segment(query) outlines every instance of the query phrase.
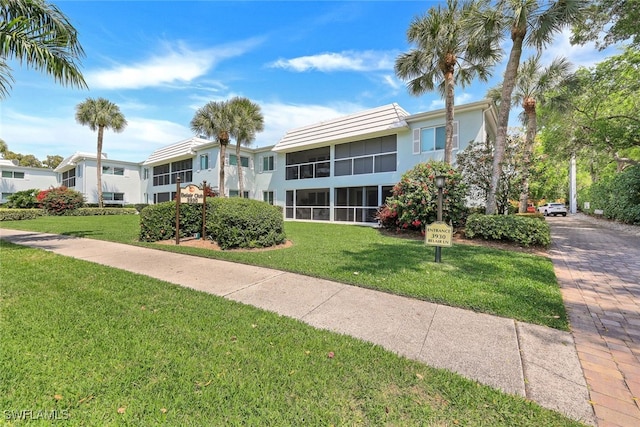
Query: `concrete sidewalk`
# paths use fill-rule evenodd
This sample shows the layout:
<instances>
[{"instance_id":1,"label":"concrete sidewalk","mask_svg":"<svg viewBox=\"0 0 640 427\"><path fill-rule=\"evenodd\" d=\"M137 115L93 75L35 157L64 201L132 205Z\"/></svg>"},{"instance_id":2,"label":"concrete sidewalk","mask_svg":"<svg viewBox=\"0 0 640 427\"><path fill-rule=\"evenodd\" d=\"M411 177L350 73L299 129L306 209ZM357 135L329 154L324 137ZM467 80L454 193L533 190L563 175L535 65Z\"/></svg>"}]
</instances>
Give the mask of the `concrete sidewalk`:
<instances>
[{"instance_id":1,"label":"concrete sidewalk","mask_svg":"<svg viewBox=\"0 0 640 427\"><path fill-rule=\"evenodd\" d=\"M39 233L0 229L0 238L18 244L47 250L60 254L141 274L258 307L300 320L315 327L350 335L379 345L393 352L438 368L443 368L514 395L525 397L576 420L595 426L595 421L584 376L571 334L548 328L503 318L421 301L320 279L269 269L96 240Z\"/></svg>"}]
</instances>

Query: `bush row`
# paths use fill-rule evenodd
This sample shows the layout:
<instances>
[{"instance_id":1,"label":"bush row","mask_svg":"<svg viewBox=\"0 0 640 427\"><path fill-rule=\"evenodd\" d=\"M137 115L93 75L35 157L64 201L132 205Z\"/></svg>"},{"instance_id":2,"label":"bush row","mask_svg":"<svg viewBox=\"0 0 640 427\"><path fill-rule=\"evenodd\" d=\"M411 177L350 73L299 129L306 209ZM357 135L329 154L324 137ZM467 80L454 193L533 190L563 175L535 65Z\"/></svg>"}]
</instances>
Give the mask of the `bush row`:
<instances>
[{"instance_id":1,"label":"bush row","mask_svg":"<svg viewBox=\"0 0 640 427\"><path fill-rule=\"evenodd\" d=\"M45 214L42 209L0 209L0 221L8 221L21 220L34 219Z\"/></svg>"},{"instance_id":2,"label":"bush row","mask_svg":"<svg viewBox=\"0 0 640 427\"><path fill-rule=\"evenodd\" d=\"M538 217L519 216L511 215L506 216L502 215L492 215L472 214L467 219L465 233L466 237L471 238L482 238L486 240L499 240L515 242L526 247L533 246L539 246L548 247L551 242L550 229L545 220Z\"/></svg>"},{"instance_id":3,"label":"bush row","mask_svg":"<svg viewBox=\"0 0 640 427\"><path fill-rule=\"evenodd\" d=\"M215 241L222 249L239 248L251 248L268 247L283 243L285 240L283 214L280 208L261 201L241 198L217 198L207 199L207 209L205 223L206 237ZM175 236L176 203L171 201L145 207L140 214L140 240L148 242L171 239ZM180 237L191 236L196 233L200 233L202 229L202 205L196 204L180 204Z\"/></svg>"},{"instance_id":4,"label":"bush row","mask_svg":"<svg viewBox=\"0 0 640 427\"><path fill-rule=\"evenodd\" d=\"M586 212L593 215L594 210L602 210L604 217L630 224L640 224L640 165L636 165L625 169L612 177L604 178L594 184L586 191L581 192L580 197L582 203L586 201L589 202L590 208Z\"/></svg>"}]
</instances>

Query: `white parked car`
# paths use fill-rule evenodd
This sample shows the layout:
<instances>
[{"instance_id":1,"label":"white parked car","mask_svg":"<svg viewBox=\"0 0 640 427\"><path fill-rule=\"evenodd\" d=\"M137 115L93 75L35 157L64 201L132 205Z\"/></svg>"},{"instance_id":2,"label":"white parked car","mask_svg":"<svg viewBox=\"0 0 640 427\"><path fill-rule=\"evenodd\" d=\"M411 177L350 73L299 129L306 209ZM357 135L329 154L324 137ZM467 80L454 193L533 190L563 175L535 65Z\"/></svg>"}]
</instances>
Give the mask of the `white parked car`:
<instances>
[{"instance_id":1,"label":"white parked car","mask_svg":"<svg viewBox=\"0 0 640 427\"><path fill-rule=\"evenodd\" d=\"M566 206L562 203L548 203L538 207L538 212L542 213L545 216L553 215L554 216L558 215L567 216L567 211Z\"/></svg>"}]
</instances>

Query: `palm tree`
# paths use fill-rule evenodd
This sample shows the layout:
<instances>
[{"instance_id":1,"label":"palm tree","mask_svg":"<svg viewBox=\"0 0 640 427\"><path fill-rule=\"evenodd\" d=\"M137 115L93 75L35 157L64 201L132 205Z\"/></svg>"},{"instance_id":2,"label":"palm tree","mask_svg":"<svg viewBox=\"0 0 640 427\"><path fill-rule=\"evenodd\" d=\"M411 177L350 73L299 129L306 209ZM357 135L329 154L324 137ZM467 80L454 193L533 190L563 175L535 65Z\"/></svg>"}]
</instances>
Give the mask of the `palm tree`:
<instances>
[{"instance_id":1,"label":"palm tree","mask_svg":"<svg viewBox=\"0 0 640 427\"><path fill-rule=\"evenodd\" d=\"M523 47L527 46L535 48L539 51L546 46L553 40L553 36L564 28L578 21L588 2L587 0L567 0L552 2L541 0L499 0L495 8L485 8L484 13L473 15L469 25L481 34L487 28L503 28L502 34L508 33L512 41L512 46L504 75L498 117L498 124L493 162L493 170L490 190L487 199L486 214L494 214L496 210L496 195L507 136L512 94L515 86Z\"/></svg>"},{"instance_id":2,"label":"palm tree","mask_svg":"<svg viewBox=\"0 0 640 427\"><path fill-rule=\"evenodd\" d=\"M68 19L56 6L41 0L0 0L0 100L8 95L11 84L14 80L6 60L11 58L50 75L58 82L64 85L69 85L81 88L88 88L76 62L85 54L77 38L77 32Z\"/></svg>"},{"instance_id":3,"label":"palm tree","mask_svg":"<svg viewBox=\"0 0 640 427\"><path fill-rule=\"evenodd\" d=\"M110 129L117 133L122 132L127 125L127 121L117 105L104 98L96 98L98 99L87 98L85 101L77 105L75 118L79 124L88 126L93 131L98 131L97 140L97 175L98 205L101 209L103 206L102 171L102 159L103 137L105 128Z\"/></svg>"},{"instance_id":4,"label":"palm tree","mask_svg":"<svg viewBox=\"0 0 640 427\"><path fill-rule=\"evenodd\" d=\"M477 77L482 81L486 81L490 76L490 68L500 59L500 50L497 44L498 37L490 31L482 32L471 31L466 22L469 16L476 13L482 3L471 1L447 0L446 10L440 6L431 8L426 15L414 18L407 32L408 41L417 47L407 53L402 54L396 59L395 71L399 78L409 81L407 85L410 93L417 96L429 91L433 91L436 86L445 99L446 117L444 161L450 164L452 160L454 109L454 87L457 82L463 87Z\"/></svg>"},{"instance_id":5,"label":"palm tree","mask_svg":"<svg viewBox=\"0 0 640 427\"><path fill-rule=\"evenodd\" d=\"M520 196L519 213L525 213L527 208L529 187L529 173L530 159L537 131L537 113L536 106L548 101L553 102L560 98L547 98L544 94L557 87L569 77L571 63L565 58L555 58L549 66L542 68L540 61L540 54L528 59L522 64L522 68L518 75L513 99L514 103L522 105L523 109L522 120L526 126L525 145L523 152L524 156L523 160L524 166L522 173L523 184Z\"/></svg>"},{"instance_id":6,"label":"palm tree","mask_svg":"<svg viewBox=\"0 0 640 427\"><path fill-rule=\"evenodd\" d=\"M225 197L224 179L225 179L224 163L226 154L226 148L229 144L230 136L234 127L233 112L231 107L229 101L212 101L197 110L190 124L192 131L199 135L203 135L208 138L215 138L220 145L219 174L219 197Z\"/></svg>"},{"instance_id":7,"label":"palm tree","mask_svg":"<svg viewBox=\"0 0 640 427\"><path fill-rule=\"evenodd\" d=\"M234 125L230 135L236 139L236 152L239 188L239 196L244 198L244 193L243 174L242 170L240 149L241 145L250 145L255 138L256 133L263 131L264 127L264 119L259 105L252 102L248 98L235 97L230 101L230 105L233 111L234 119Z\"/></svg>"}]
</instances>

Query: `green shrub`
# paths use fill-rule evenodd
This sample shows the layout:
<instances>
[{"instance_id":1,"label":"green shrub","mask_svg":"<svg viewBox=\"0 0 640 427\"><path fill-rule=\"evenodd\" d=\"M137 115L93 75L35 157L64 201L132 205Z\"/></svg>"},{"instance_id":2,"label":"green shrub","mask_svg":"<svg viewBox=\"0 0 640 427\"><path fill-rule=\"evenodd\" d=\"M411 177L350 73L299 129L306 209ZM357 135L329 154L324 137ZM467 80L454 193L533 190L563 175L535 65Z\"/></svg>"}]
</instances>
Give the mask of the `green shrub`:
<instances>
[{"instance_id":1,"label":"green shrub","mask_svg":"<svg viewBox=\"0 0 640 427\"><path fill-rule=\"evenodd\" d=\"M280 208L261 201L241 198L214 198L213 203L215 213L207 223L207 231L222 249L237 248L253 248L268 247L283 243L285 239L283 215Z\"/></svg>"},{"instance_id":2,"label":"green shrub","mask_svg":"<svg viewBox=\"0 0 640 427\"><path fill-rule=\"evenodd\" d=\"M20 209L12 208L10 209L0 209L0 221L8 221L19 220L34 219L45 214L42 209Z\"/></svg>"},{"instance_id":3,"label":"green shrub","mask_svg":"<svg viewBox=\"0 0 640 427\"><path fill-rule=\"evenodd\" d=\"M471 238L482 238L486 240L492 240L511 241L526 246L540 246L547 247L551 244L550 230L546 221L533 217L509 215L492 215L472 214L467 219L465 233L466 237Z\"/></svg>"},{"instance_id":4,"label":"green shrub","mask_svg":"<svg viewBox=\"0 0 640 427\"><path fill-rule=\"evenodd\" d=\"M124 208L120 207L116 208L110 207L101 208L93 207L82 207L74 210L70 210L65 213L65 215L70 216L92 216L115 215L134 215L139 213L135 208Z\"/></svg>"},{"instance_id":5,"label":"green shrub","mask_svg":"<svg viewBox=\"0 0 640 427\"><path fill-rule=\"evenodd\" d=\"M386 204L379 211L377 217L382 227L386 228L424 230L426 225L436 221L437 215L437 199L438 191L434 184L435 176L442 175L446 176L443 192L443 221L447 222L451 221L455 227L461 226L464 222L467 212L465 205L466 186L462 182L462 178L459 172L444 162L429 161L417 165L402 176L401 181L394 186L392 196L386 199Z\"/></svg>"},{"instance_id":6,"label":"green shrub","mask_svg":"<svg viewBox=\"0 0 640 427\"><path fill-rule=\"evenodd\" d=\"M140 212L140 231L139 240L147 242L151 242L170 239L175 237L176 207L175 201L170 201L144 207ZM180 206L180 237L191 236L196 233L200 233L202 229L202 205L198 204L190 204L182 203ZM215 208L213 200L207 200L207 221L210 222Z\"/></svg>"},{"instance_id":7,"label":"green shrub","mask_svg":"<svg viewBox=\"0 0 640 427\"><path fill-rule=\"evenodd\" d=\"M27 190L19 191L7 197L7 202L5 206L9 208L30 209L38 207L39 203L36 197L40 191L39 189L31 189Z\"/></svg>"},{"instance_id":8,"label":"green shrub","mask_svg":"<svg viewBox=\"0 0 640 427\"><path fill-rule=\"evenodd\" d=\"M36 196L42 207L49 215L65 215L70 211L80 208L84 205L84 196L78 191L62 186L42 191Z\"/></svg>"},{"instance_id":9,"label":"green shrub","mask_svg":"<svg viewBox=\"0 0 640 427\"><path fill-rule=\"evenodd\" d=\"M612 219L626 223L633 224L640 224L640 165L636 165L625 169L621 172L611 177L603 179L593 184L588 191L591 198L591 212L596 209L602 210L606 218Z\"/></svg>"}]
</instances>

